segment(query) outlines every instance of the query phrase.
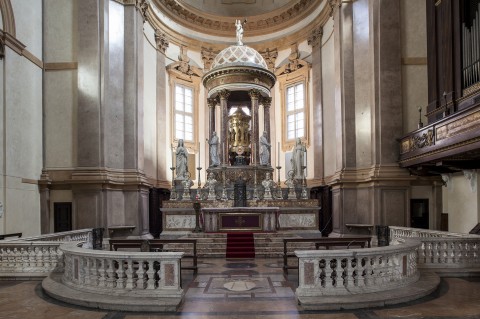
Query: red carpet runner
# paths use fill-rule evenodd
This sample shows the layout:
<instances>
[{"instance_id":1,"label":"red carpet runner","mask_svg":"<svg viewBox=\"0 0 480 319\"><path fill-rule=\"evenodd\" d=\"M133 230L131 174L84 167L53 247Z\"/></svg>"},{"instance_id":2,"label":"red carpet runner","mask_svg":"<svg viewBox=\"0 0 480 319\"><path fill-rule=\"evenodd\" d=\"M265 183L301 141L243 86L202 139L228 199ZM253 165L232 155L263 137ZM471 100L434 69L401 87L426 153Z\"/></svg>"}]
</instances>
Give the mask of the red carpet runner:
<instances>
[{"instance_id":1,"label":"red carpet runner","mask_svg":"<svg viewBox=\"0 0 480 319\"><path fill-rule=\"evenodd\" d=\"M226 258L255 258L255 253L254 238L253 233L227 233L227 239Z\"/></svg>"}]
</instances>

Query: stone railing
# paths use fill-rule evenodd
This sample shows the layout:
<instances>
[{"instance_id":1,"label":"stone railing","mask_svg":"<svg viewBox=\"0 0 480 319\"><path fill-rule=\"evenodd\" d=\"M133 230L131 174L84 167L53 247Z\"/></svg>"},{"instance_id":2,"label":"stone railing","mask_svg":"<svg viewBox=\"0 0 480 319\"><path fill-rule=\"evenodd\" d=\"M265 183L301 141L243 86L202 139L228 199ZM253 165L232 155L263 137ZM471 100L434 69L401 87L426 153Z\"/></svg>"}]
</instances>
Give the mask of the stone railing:
<instances>
[{"instance_id":1,"label":"stone railing","mask_svg":"<svg viewBox=\"0 0 480 319\"><path fill-rule=\"evenodd\" d=\"M480 270L480 236L476 235L446 232L432 230L398 227L390 227L391 239L395 241L401 238L417 238L422 242L418 252L418 262L420 268L474 268Z\"/></svg>"},{"instance_id":2,"label":"stone railing","mask_svg":"<svg viewBox=\"0 0 480 319\"><path fill-rule=\"evenodd\" d=\"M81 248L79 243L66 243L61 246L65 259L65 268L62 280L63 284L73 289L98 294L113 295L136 298L143 297L156 297L183 298L183 292L181 285L180 260L184 252L168 252L150 253L119 251L106 251Z\"/></svg>"},{"instance_id":3,"label":"stone railing","mask_svg":"<svg viewBox=\"0 0 480 319\"><path fill-rule=\"evenodd\" d=\"M41 241L58 242L81 241L87 241L91 240L92 228L86 228L88 229L83 229L63 232L53 233L36 236L30 237L9 239L5 240L9 242L18 241ZM4 242L0 241L0 245Z\"/></svg>"},{"instance_id":4,"label":"stone railing","mask_svg":"<svg viewBox=\"0 0 480 319\"><path fill-rule=\"evenodd\" d=\"M46 277L52 272L62 272L64 267L63 258L63 252L58 248L61 244L71 241L80 241L91 242L92 228L72 231L42 235L33 237L8 239L0 241L0 278L4 277L11 278L30 278Z\"/></svg>"},{"instance_id":5,"label":"stone railing","mask_svg":"<svg viewBox=\"0 0 480 319\"><path fill-rule=\"evenodd\" d=\"M433 230L416 228L401 227L395 226L389 226L390 232L390 239L399 238L443 238L447 237L456 238L480 238L479 236L467 234L449 232Z\"/></svg>"},{"instance_id":6,"label":"stone railing","mask_svg":"<svg viewBox=\"0 0 480 319\"><path fill-rule=\"evenodd\" d=\"M59 272L63 271L63 254L59 247L62 242L30 241L17 241L13 242L0 242L0 277L17 277L21 278L30 277L43 277L47 276L52 272Z\"/></svg>"},{"instance_id":7,"label":"stone railing","mask_svg":"<svg viewBox=\"0 0 480 319\"><path fill-rule=\"evenodd\" d=\"M420 241L413 239L398 239L397 244L385 247L362 249L307 251L294 251L299 259L299 285L296 291L297 298L302 297L349 295L390 290L416 282L419 278L419 273L417 269L417 251L420 245Z\"/></svg>"}]
</instances>

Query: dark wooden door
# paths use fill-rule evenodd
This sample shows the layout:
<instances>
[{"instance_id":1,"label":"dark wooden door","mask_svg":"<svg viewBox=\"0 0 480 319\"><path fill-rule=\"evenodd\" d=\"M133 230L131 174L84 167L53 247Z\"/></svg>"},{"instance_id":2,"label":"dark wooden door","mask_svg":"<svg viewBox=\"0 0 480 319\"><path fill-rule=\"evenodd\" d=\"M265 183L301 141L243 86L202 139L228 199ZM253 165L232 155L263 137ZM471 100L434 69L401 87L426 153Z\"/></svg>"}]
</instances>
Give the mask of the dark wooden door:
<instances>
[{"instance_id":1,"label":"dark wooden door","mask_svg":"<svg viewBox=\"0 0 480 319\"><path fill-rule=\"evenodd\" d=\"M411 199L411 227L415 228L419 228L428 229L429 227L429 199Z\"/></svg>"},{"instance_id":2,"label":"dark wooden door","mask_svg":"<svg viewBox=\"0 0 480 319\"><path fill-rule=\"evenodd\" d=\"M68 231L72 230L72 202L58 202L54 204L54 232L59 232Z\"/></svg>"}]
</instances>

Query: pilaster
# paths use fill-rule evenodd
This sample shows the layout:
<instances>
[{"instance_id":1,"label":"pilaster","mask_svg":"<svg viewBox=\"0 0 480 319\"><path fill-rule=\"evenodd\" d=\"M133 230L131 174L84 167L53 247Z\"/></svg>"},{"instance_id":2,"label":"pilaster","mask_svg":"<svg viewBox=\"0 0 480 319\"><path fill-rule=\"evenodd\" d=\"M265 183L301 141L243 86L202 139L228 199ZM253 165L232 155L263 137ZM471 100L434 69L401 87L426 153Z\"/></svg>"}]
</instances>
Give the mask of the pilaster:
<instances>
[{"instance_id":1,"label":"pilaster","mask_svg":"<svg viewBox=\"0 0 480 319\"><path fill-rule=\"evenodd\" d=\"M220 106L222 115L221 124L221 133L220 140L222 144L222 152L221 156L222 160L222 164L228 163L228 98L231 92L225 89L219 92L220 100Z\"/></svg>"},{"instance_id":2,"label":"pilaster","mask_svg":"<svg viewBox=\"0 0 480 319\"><path fill-rule=\"evenodd\" d=\"M249 91L249 95L251 99L252 120L252 129L251 144L254 148L253 153L253 157L252 159L254 164L257 164L259 157L259 143L258 145L259 137L259 125L258 121L259 121L258 113L260 93L258 90L254 89Z\"/></svg>"}]
</instances>

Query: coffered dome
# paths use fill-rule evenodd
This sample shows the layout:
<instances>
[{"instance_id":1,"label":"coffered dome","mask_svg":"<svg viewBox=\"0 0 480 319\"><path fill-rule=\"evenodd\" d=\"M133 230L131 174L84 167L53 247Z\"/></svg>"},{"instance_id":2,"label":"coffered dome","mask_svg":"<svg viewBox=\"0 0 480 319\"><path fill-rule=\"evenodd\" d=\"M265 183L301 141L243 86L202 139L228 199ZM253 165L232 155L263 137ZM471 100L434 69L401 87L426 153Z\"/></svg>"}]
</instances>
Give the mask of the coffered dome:
<instances>
[{"instance_id":1,"label":"coffered dome","mask_svg":"<svg viewBox=\"0 0 480 319\"><path fill-rule=\"evenodd\" d=\"M268 69L267 65L263 57L254 49L245 45L233 45L226 48L219 53L215 58L212 65L212 70L215 69L232 66L248 66L257 67L265 69Z\"/></svg>"}]
</instances>

